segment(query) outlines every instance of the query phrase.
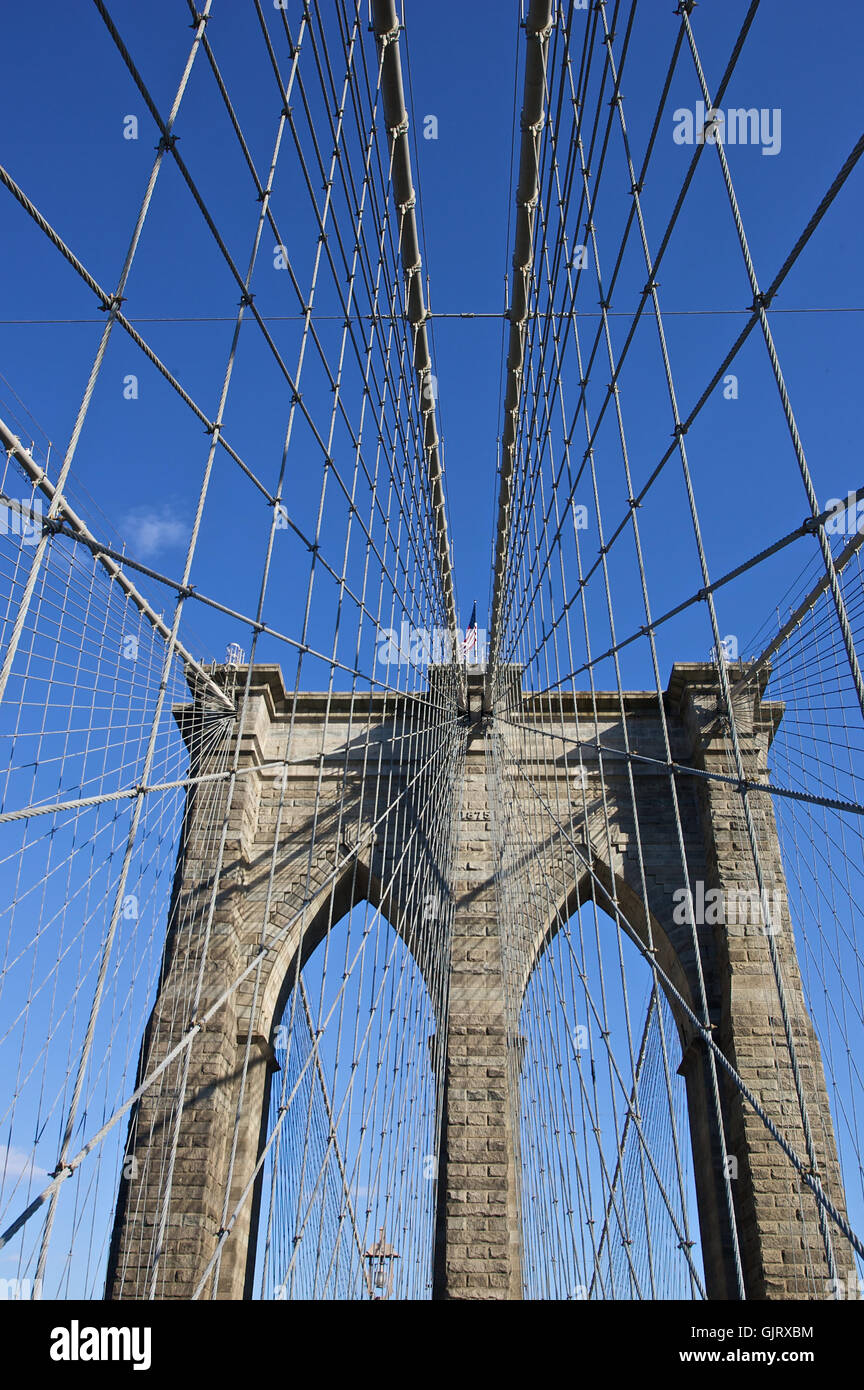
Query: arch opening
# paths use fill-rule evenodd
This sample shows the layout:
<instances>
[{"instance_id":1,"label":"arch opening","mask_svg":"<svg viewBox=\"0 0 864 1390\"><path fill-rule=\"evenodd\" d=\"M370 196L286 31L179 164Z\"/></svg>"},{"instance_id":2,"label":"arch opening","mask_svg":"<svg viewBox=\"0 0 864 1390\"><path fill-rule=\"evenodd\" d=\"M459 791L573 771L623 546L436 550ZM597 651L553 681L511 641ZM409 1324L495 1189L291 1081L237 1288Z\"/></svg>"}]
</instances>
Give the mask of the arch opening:
<instances>
[{"instance_id":1,"label":"arch opening","mask_svg":"<svg viewBox=\"0 0 864 1390\"><path fill-rule=\"evenodd\" d=\"M524 1297L544 1299L698 1299L704 1297L705 1281L701 1255L685 1080L678 1070L682 1057L681 1035L669 1003L632 936L592 899L581 901L577 892L553 924L541 932L522 968L514 1021L516 1066Z\"/></svg>"},{"instance_id":2,"label":"arch opening","mask_svg":"<svg viewBox=\"0 0 864 1390\"><path fill-rule=\"evenodd\" d=\"M273 1058L262 1120L262 1143L266 1153L259 1184L253 1297L264 1299L423 1299L431 1296L438 1147L441 1117L441 1066L435 1010L423 973L403 937L367 898L349 907L289 971L277 1002L272 1036Z\"/></svg>"}]
</instances>

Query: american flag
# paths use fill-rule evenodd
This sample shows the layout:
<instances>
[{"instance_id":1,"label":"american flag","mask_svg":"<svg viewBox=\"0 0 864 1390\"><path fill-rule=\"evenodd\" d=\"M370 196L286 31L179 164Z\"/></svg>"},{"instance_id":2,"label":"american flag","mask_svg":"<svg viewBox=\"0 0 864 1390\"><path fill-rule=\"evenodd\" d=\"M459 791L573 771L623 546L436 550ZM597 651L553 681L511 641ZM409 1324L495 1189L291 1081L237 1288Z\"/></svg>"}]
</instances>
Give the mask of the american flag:
<instances>
[{"instance_id":1,"label":"american flag","mask_svg":"<svg viewBox=\"0 0 864 1390\"><path fill-rule=\"evenodd\" d=\"M466 630L462 646L463 659L467 662L470 653L476 653L478 635L476 605L476 600L474 601L470 623Z\"/></svg>"}]
</instances>

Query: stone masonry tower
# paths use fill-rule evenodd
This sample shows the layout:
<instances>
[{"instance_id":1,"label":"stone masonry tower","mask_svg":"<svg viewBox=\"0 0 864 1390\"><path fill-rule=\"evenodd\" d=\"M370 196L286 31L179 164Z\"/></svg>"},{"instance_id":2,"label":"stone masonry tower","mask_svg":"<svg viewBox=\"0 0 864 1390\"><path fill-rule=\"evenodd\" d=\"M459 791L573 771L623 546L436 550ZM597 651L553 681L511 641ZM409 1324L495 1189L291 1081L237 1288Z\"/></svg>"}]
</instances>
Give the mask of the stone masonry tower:
<instances>
[{"instance_id":1,"label":"stone masonry tower","mask_svg":"<svg viewBox=\"0 0 864 1390\"><path fill-rule=\"evenodd\" d=\"M459 824L452 827L450 881L438 885L453 901L452 951L446 992L410 932L408 904L418 874L399 874L400 851L407 834L428 811L407 793L389 825L380 824L380 779L402 778L410 794L410 768L393 753L413 712L380 695L287 695L277 666L253 671L223 862L209 928L205 909L215 873L213 823L224 816L218 798L190 796L174 891L182 926L168 934L159 991L142 1046L142 1076L167 1056L189 1026L194 964L209 929L208 967L199 1012L220 997L225 980L237 976L259 947L263 904L273 924L293 924L260 971L227 1001L191 1048L182 1114L175 1105L182 1079L179 1060L142 1097L131 1118L129 1144L135 1176L121 1181L106 1289L107 1298L145 1298L155 1249L159 1251L158 1297L190 1298L212 1258L222 1224L226 1186L233 1206L252 1182L263 1144L272 1066L271 1040L301 963L354 902L369 897L413 949L437 1010L448 994L433 1296L442 1299L521 1299L518 1096L522 1041L508 1022L498 878L501 859L491 761L495 711L483 710L482 675L469 678L462 761L440 773L459 789ZM603 790L615 829L613 843L602 834L599 757L588 750L580 771L564 757L531 771L554 805L553 778L574 808L572 824L551 823L522 869L524 892L542 881L557 910L522 946L528 974L557 929L589 896L588 872L616 897L637 945L648 948L693 1012L700 1015L692 925L675 921L682 874L668 776L655 762L633 763L639 844L623 759L602 763ZM762 1122L721 1068L721 1099L746 1297L763 1299L824 1297L829 1271L812 1198ZM761 924L696 924L712 1033L717 1045L799 1155L806 1151L801 1112L782 1034L769 943ZM699 1032L673 998L687 1098L707 1294L716 1300L737 1298L731 1234L707 1050ZM767 886L782 906L774 941L780 961L820 1182L837 1209L845 1208L820 1052L805 1006L770 799L752 798ZM679 801L690 881L731 894L752 888L737 792L728 782L695 777L680 778ZM727 772L729 748L712 665L676 665L663 702L675 762L698 770ZM218 1298L251 1298L259 1193L254 1187L222 1252ZM765 702L755 682L743 688L736 714L749 779L764 782L767 754L783 708ZM603 748L623 748L620 697L595 693L556 700L555 731L576 734L596 720ZM664 756L657 696L633 691L623 697L631 750L657 760ZM149 1157L154 1136L170 1131L177 1140L169 1201L164 1201L164 1173ZM548 717L543 697L523 692L520 721L541 728ZM428 825L425 881L434 882L446 857ZM835 1230L832 1246L839 1278L852 1269L847 1245ZM197 703L175 712L190 745L200 712ZM242 1098L238 1078L249 1035L254 1043ZM282 799L277 862L271 878L277 800ZM647 877L647 914L636 865L640 847ZM275 782L279 761L287 764L285 788ZM240 1144L229 1142L240 1107Z\"/></svg>"}]
</instances>

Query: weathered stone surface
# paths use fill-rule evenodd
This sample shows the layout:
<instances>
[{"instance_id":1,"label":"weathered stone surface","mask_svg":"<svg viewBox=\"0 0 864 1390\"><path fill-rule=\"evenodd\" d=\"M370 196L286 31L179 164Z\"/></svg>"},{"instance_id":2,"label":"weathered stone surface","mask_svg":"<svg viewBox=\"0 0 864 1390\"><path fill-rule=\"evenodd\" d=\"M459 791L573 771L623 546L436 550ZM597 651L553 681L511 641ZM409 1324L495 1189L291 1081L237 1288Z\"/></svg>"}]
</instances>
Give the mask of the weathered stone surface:
<instances>
[{"instance_id":1,"label":"weathered stone surface","mask_svg":"<svg viewBox=\"0 0 864 1390\"><path fill-rule=\"evenodd\" d=\"M263 1141L274 1026L282 1016L299 951L303 960L354 901L368 896L406 938L439 1011L449 985L433 1294L447 1299L518 1300L522 1291L517 1118L522 1040L508 1030L496 877L501 817L486 779L491 741L475 698L461 767L448 770L462 786L448 843L435 842L433 819L423 826L427 858L400 871L400 852L425 809L406 795L384 822L380 811L409 780L412 766L393 751L410 715L389 696L300 695L293 710L276 667L257 668L241 744L241 776L231 805L215 910L208 914L225 790L190 799L175 891L178 929L166 942L162 983L142 1047L142 1069L150 1072L255 954L263 935L279 933L279 948L237 989L194 1042L185 1079L180 1057L142 1097L132 1117L128 1147L136 1171L121 1184L109 1269L109 1297L146 1297L150 1267L162 1232L158 1297L190 1298L213 1254L222 1225L246 1037L252 1037L228 1206L231 1210L251 1178ZM697 1016L702 1016L692 926L674 920L675 894L684 887L678 840L679 823L690 880L727 895L752 889L752 864L739 793L727 782L677 778L677 808L663 768L633 764L634 801L623 762L587 751L581 780L574 762L539 757L525 769L556 809L532 845L522 885L526 893L540 881L557 906L549 921L522 942L523 976L507 984L519 995L556 928L587 896L583 859ZM779 892L777 930L770 939L758 921L697 925L709 1017L717 1044L799 1154L806 1152L801 1113L782 1029L770 940L782 973L820 1179L841 1211L843 1197L819 1049L804 1004L775 826L769 800L750 798L768 890ZM828 1270L814 1205L761 1121L721 1070L719 1080L728 1153L738 1166L733 1190L746 1292L749 1298L825 1297ZM630 748L663 761L662 712L674 760L727 774L731 755L710 666L676 666L661 712L655 695L637 692L623 696ZM708 1296L736 1297L734 1266L707 1049L674 999L687 1093ZM606 747L623 747L620 697L596 693L555 699L554 720L541 696L523 695L523 722L583 740L586 723ZM449 981L411 933L409 903L419 881L454 900ZM258 1194L244 1206L223 1252L217 1297L249 1297ZM781 712L753 691L737 715L748 777L764 781L768 748ZM149 1153L162 1153L185 1084L170 1199L163 1208L164 1173ZM411 706L418 759L433 751ZM197 1006L193 986L205 941L208 964ZM288 753L291 762L284 789L271 767ZM834 1241L839 1276L852 1267L842 1242ZM267 885L276 835L278 850L273 891Z\"/></svg>"}]
</instances>

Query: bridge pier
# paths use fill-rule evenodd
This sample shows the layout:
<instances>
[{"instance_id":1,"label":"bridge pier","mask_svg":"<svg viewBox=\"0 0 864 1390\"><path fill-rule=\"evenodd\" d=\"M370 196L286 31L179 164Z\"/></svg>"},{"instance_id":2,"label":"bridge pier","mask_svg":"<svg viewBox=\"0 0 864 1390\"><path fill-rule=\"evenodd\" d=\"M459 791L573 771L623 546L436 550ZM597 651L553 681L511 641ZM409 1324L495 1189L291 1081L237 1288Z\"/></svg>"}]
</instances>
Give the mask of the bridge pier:
<instances>
[{"instance_id":1,"label":"bridge pier","mask_svg":"<svg viewBox=\"0 0 864 1390\"><path fill-rule=\"evenodd\" d=\"M771 797L754 795L749 797L765 884L764 904L755 889L753 864L738 789L727 782L699 779L695 788L705 857L704 953L713 961L710 1008L716 1043L796 1152L809 1165L801 1101L807 1114L816 1169L826 1193L845 1216L844 1196L819 1046L806 1007ZM825 1239L843 1282L854 1269L850 1247L829 1217L820 1224L814 1198L750 1104L718 1066L726 1125L727 1161L731 1170L745 1292L748 1299L830 1298L831 1278ZM707 1109L705 1045L696 1041L688 1047L681 1067L687 1081L709 1297L737 1297L728 1222L721 1217L719 1183L705 1181L705 1171L722 1178L716 1134L712 1140L714 1159L709 1169L700 1166L696 1153L706 1145L697 1116ZM670 690L694 766L727 777L734 764L728 728L718 714L718 689L711 668L677 666ZM768 750L782 715L782 706L763 703L759 689L750 685L734 703L746 778L756 783L769 781ZM786 1040L772 955L772 943L783 986L800 1079L797 1087ZM723 921L712 920L710 901L723 907ZM723 1232L706 1242L705 1231Z\"/></svg>"}]
</instances>

